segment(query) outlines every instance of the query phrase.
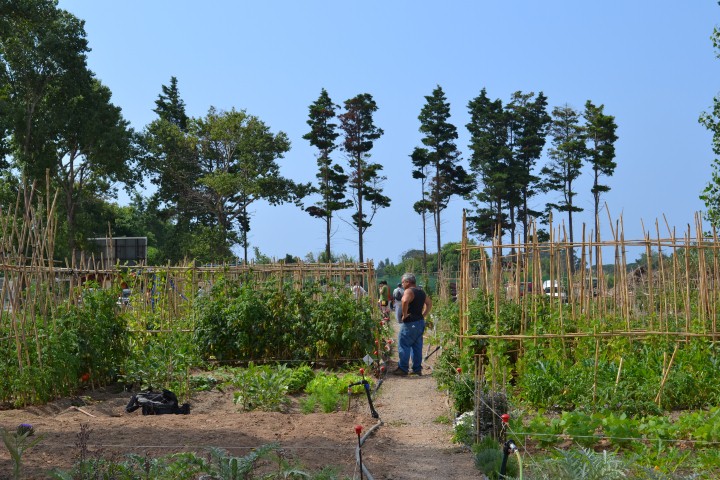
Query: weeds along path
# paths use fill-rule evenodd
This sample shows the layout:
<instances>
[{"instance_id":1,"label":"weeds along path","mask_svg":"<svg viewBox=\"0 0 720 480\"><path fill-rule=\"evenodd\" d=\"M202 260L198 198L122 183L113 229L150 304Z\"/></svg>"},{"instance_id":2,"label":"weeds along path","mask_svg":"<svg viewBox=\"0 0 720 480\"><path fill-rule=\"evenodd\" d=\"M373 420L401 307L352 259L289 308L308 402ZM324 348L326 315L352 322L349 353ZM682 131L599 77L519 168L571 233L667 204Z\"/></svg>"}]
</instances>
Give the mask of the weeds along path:
<instances>
[{"instance_id":1,"label":"weeds along path","mask_svg":"<svg viewBox=\"0 0 720 480\"><path fill-rule=\"evenodd\" d=\"M438 391L436 382L432 375L432 356L429 364L425 364L425 368L421 377L413 375L402 377L389 375L381 386L375 404L383 424L363 445L363 461L376 480L453 479L462 480L479 478L480 474L475 467L470 453L452 442L452 425L447 421L453 417L445 394Z\"/></svg>"}]
</instances>

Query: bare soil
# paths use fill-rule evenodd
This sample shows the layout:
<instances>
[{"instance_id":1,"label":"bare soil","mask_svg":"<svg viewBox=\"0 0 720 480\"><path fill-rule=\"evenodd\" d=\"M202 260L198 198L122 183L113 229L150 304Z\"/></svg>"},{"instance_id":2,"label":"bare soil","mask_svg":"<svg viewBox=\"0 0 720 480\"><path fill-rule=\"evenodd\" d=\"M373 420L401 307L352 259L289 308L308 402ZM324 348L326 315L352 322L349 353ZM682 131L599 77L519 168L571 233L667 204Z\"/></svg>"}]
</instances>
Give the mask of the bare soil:
<instances>
[{"instance_id":1,"label":"bare soil","mask_svg":"<svg viewBox=\"0 0 720 480\"><path fill-rule=\"evenodd\" d=\"M118 387L82 392L83 410L90 416L72 407L79 399L62 399L46 405L14 410L0 411L0 426L11 430L21 423L31 423L37 432L44 435L42 442L23 456L23 478L47 479L52 468L69 469L78 458L77 436L83 423L91 429L88 445L90 450L107 458L118 458L127 453L155 456L191 450L205 455L209 446L221 447L236 455L246 455L251 448L278 441L286 456L301 463L305 469L315 471L329 465L338 467L344 476L361 478L354 456L358 440L353 427L359 423L366 431L381 421L381 425L369 436L362 449L363 462L376 480L447 479L477 479L479 475L469 452L451 442L452 427L446 420L453 417L446 396L437 390L432 373L432 357L422 376L399 377L388 375L378 391L373 403L381 419L373 419L365 397L354 397L349 408L344 404L341 411L328 414L303 414L295 407L288 413L242 412L232 403L232 392L199 392L190 399L191 415L142 416L139 411L129 414L124 409L131 395ZM8 452L0 446L0 479L10 478L12 470Z\"/></svg>"}]
</instances>

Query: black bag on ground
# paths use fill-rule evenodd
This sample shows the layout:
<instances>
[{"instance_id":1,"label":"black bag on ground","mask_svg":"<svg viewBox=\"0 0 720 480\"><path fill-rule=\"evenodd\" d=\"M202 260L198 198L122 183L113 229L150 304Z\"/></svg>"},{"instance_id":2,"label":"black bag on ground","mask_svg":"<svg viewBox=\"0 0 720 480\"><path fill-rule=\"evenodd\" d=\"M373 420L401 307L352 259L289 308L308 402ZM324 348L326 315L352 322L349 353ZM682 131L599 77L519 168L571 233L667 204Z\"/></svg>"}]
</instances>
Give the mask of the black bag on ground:
<instances>
[{"instance_id":1,"label":"black bag on ground","mask_svg":"<svg viewBox=\"0 0 720 480\"><path fill-rule=\"evenodd\" d=\"M178 405L178 400L175 394L168 390L162 390L162 392L155 392L150 390L140 392L132 396L126 408L126 413L131 413L142 407L142 415L149 415L174 414L190 414L190 404L186 403L181 406Z\"/></svg>"}]
</instances>

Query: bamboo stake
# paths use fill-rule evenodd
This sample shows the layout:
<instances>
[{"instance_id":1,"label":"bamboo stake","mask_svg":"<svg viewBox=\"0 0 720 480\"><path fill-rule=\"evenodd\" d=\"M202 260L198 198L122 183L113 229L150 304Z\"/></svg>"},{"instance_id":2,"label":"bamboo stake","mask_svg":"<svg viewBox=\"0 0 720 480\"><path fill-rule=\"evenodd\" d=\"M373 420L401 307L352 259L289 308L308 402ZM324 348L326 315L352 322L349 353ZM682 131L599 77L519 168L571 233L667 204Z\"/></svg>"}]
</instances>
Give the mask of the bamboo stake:
<instances>
[{"instance_id":1,"label":"bamboo stake","mask_svg":"<svg viewBox=\"0 0 720 480\"><path fill-rule=\"evenodd\" d=\"M613 392L614 396L616 394L619 383L621 376L622 367L623 363L623 357L620 357L620 361L619 363L618 370L616 378L615 385Z\"/></svg>"},{"instance_id":2,"label":"bamboo stake","mask_svg":"<svg viewBox=\"0 0 720 480\"><path fill-rule=\"evenodd\" d=\"M676 354L678 350L679 345L680 344L676 343L674 350L667 367L664 371L658 393L655 398L655 401L660 407L661 403L661 395L665 384L669 374L671 368Z\"/></svg>"},{"instance_id":3,"label":"bamboo stake","mask_svg":"<svg viewBox=\"0 0 720 480\"><path fill-rule=\"evenodd\" d=\"M593 406L596 407L597 397L597 378L598 374L599 352L600 348L599 347L599 339L596 339L595 346L595 353L594 372L593 395Z\"/></svg>"},{"instance_id":4,"label":"bamboo stake","mask_svg":"<svg viewBox=\"0 0 720 480\"><path fill-rule=\"evenodd\" d=\"M691 331L691 321L690 304L691 300L690 279L690 267L689 263L690 241L690 227L688 224L688 230L685 239L685 275L686 279L685 284L685 311L686 323L685 327L687 333Z\"/></svg>"}]
</instances>

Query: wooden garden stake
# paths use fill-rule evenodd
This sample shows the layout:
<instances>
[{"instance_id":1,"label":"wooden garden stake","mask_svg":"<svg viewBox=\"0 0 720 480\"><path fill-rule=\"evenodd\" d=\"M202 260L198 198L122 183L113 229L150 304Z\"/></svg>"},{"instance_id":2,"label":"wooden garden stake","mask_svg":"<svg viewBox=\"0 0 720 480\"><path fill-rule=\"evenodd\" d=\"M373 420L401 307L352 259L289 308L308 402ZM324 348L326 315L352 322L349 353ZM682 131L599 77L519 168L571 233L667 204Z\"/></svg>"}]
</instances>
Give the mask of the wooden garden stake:
<instances>
[{"instance_id":1,"label":"wooden garden stake","mask_svg":"<svg viewBox=\"0 0 720 480\"><path fill-rule=\"evenodd\" d=\"M597 398L597 377L599 358L599 339L596 339L595 346L595 355L594 372L593 395L593 405L595 406Z\"/></svg>"},{"instance_id":2,"label":"wooden garden stake","mask_svg":"<svg viewBox=\"0 0 720 480\"><path fill-rule=\"evenodd\" d=\"M623 363L623 357L620 357L619 365L614 388L613 394L615 394L617 390L621 376L622 367Z\"/></svg>"},{"instance_id":3,"label":"wooden garden stake","mask_svg":"<svg viewBox=\"0 0 720 480\"><path fill-rule=\"evenodd\" d=\"M673 353L667 366L664 370L663 375L659 389L659 390L655 398L655 402L660 406L661 400L661 394L667 379L673 363L674 359L679 347L679 343L676 343Z\"/></svg>"}]
</instances>

